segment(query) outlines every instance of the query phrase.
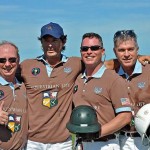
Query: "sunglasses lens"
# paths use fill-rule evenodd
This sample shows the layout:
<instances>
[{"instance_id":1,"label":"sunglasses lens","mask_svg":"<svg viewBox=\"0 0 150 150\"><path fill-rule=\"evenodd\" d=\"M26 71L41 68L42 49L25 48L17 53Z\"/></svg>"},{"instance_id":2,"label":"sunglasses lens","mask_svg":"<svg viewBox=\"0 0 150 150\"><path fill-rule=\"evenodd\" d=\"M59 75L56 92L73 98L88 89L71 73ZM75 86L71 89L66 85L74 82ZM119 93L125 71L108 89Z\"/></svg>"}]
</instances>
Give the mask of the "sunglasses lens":
<instances>
[{"instance_id":1,"label":"sunglasses lens","mask_svg":"<svg viewBox=\"0 0 150 150\"><path fill-rule=\"evenodd\" d=\"M102 48L101 46L95 45L96 46L87 47L89 46L83 46L81 47L81 51L85 51L83 52L88 51L89 48L92 50L90 51L96 51Z\"/></svg>"},{"instance_id":2,"label":"sunglasses lens","mask_svg":"<svg viewBox=\"0 0 150 150\"><path fill-rule=\"evenodd\" d=\"M10 58L9 59L10 64L11 63L15 63L17 59L18 58L12 58L14 57Z\"/></svg>"},{"instance_id":3,"label":"sunglasses lens","mask_svg":"<svg viewBox=\"0 0 150 150\"><path fill-rule=\"evenodd\" d=\"M85 46L82 46L81 49L81 51L88 51L89 47Z\"/></svg>"},{"instance_id":4,"label":"sunglasses lens","mask_svg":"<svg viewBox=\"0 0 150 150\"><path fill-rule=\"evenodd\" d=\"M6 58L0 58L0 63L5 63L6 62Z\"/></svg>"},{"instance_id":5,"label":"sunglasses lens","mask_svg":"<svg viewBox=\"0 0 150 150\"><path fill-rule=\"evenodd\" d=\"M92 46L89 48L93 51L96 51L100 49L100 46Z\"/></svg>"},{"instance_id":6,"label":"sunglasses lens","mask_svg":"<svg viewBox=\"0 0 150 150\"><path fill-rule=\"evenodd\" d=\"M18 58L12 57L7 60L11 63L15 63L17 59ZM6 63L7 59L5 58L0 58L0 63Z\"/></svg>"}]
</instances>

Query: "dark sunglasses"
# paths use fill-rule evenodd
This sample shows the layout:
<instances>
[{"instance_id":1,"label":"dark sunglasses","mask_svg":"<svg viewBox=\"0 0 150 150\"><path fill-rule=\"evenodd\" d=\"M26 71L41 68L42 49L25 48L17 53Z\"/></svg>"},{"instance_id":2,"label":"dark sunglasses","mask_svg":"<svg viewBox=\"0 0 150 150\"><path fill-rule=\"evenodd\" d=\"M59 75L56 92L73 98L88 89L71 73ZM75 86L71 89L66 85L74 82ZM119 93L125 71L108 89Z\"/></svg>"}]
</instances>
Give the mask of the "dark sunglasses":
<instances>
[{"instance_id":1,"label":"dark sunglasses","mask_svg":"<svg viewBox=\"0 0 150 150\"><path fill-rule=\"evenodd\" d=\"M132 30L120 30L122 31L117 31L114 35L114 39L121 36L125 36L128 35L135 38L136 36L135 32Z\"/></svg>"},{"instance_id":2,"label":"dark sunglasses","mask_svg":"<svg viewBox=\"0 0 150 150\"><path fill-rule=\"evenodd\" d=\"M16 63L17 59L18 58L12 57L11 57L7 59L5 58L0 58L0 63L6 63L6 61L9 61L11 63Z\"/></svg>"},{"instance_id":3,"label":"dark sunglasses","mask_svg":"<svg viewBox=\"0 0 150 150\"><path fill-rule=\"evenodd\" d=\"M91 51L96 51L100 49L102 49L102 47L97 45L89 47L87 47L89 46L84 46L80 47L81 51L85 52L88 51L88 50L90 47Z\"/></svg>"}]
</instances>

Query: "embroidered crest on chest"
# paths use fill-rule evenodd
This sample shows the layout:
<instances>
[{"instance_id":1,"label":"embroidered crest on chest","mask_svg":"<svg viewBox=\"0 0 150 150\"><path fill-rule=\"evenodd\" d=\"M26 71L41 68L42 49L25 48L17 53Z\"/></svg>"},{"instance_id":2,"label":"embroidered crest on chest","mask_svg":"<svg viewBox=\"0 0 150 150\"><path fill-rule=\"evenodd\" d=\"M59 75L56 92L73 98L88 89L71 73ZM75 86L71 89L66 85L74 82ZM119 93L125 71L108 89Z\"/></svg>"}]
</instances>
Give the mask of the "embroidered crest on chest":
<instances>
[{"instance_id":1,"label":"embroidered crest on chest","mask_svg":"<svg viewBox=\"0 0 150 150\"><path fill-rule=\"evenodd\" d=\"M31 72L34 76L38 75L40 72L40 68L33 68Z\"/></svg>"},{"instance_id":2,"label":"embroidered crest on chest","mask_svg":"<svg viewBox=\"0 0 150 150\"><path fill-rule=\"evenodd\" d=\"M94 89L94 93L98 94L102 92L102 88L98 87L95 87Z\"/></svg>"},{"instance_id":3,"label":"embroidered crest on chest","mask_svg":"<svg viewBox=\"0 0 150 150\"><path fill-rule=\"evenodd\" d=\"M139 82L138 85L139 88L141 89L145 87L145 82Z\"/></svg>"},{"instance_id":4,"label":"embroidered crest on chest","mask_svg":"<svg viewBox=\"0 0 150 150\"><path fill-rule=\"evenodd\" d=\"M73 69L69 67L65 67L64 70L65 73L70 73L72 70Z\"/></svg>"}]
</instances>

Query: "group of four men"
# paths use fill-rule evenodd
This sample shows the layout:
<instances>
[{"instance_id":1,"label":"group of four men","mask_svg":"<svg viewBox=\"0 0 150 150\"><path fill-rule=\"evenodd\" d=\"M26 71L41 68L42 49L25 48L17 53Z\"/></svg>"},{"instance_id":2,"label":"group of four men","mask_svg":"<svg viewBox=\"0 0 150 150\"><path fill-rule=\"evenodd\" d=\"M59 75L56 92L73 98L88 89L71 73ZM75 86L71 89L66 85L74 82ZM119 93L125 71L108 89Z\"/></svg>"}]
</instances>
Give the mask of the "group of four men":
<instances>
[{"instance_id":1,"label":"group of four men","mask_svg":"<svg viewBox=\"0 0 150 150\"><path fill-rule=\"evenodd\" d=\"M33 149L38 150L72 150L72 144L71 135L65 126L69 120L73 107L71 106L86 105L92 106L96 110L99 122L102 126L100 137L94 143L86 142L84 146L84 150L128 149L141 150L148 149L148 146L143 146L141 142L141 136L135 131L134 124L130 124L140 106L149 103L150 93L150 83L149 79L150 75L150 64L141 65L138 60L138 46L136 34L131 30L124 30L116 32L114 36L114 51L118 60L114 65L110 66L108 61L103 62L102 57L105 53L103 42L101 36L96 33L87 33L83 35L80 50L82 58L74 57L67 58L62 52L65 48L67 37L64 33L62 28L59 24L50 22L41 28L41 36L38 38L42 45L43 51L43 55L33 59L24 60L20 65L19 62L19 57L18 48L12 43L5 41L0 44L0 116L0 132L4 134L0 134L0 149L5 150L9 150L24 149L29 150ZM115 71L106 68L113 67ZM119 140L116 134L119 130Z\"/></svg>"}]
</instances>

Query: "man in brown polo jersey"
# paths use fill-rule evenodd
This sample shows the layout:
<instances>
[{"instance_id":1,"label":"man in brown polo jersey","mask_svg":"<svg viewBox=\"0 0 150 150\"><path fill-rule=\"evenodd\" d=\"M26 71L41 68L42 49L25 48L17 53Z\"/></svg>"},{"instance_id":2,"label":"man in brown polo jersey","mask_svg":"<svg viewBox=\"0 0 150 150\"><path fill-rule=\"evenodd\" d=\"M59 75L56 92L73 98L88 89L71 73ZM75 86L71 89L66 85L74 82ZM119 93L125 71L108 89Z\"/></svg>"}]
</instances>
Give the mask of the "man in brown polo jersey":
<instances>
[{"instance_id":1,"label":"man in brown polo jersey","mask_svg":"<svg viewBox=\"0 0 150 150\"><path fill-rule=\"evenodd\" d=\"M102 127L98 140L97 138L94 142L85 142L83 146L84 150L109 150L111 149L120 150L119 141L117 137L117 133L115 133L131 121L131 112L130 101L128 96L127 87L125 81L112 70L106 69L106 68L101 59L105 52L101 36L95 33L87 33L83 35L81 45L81 51L80 49L82 59L85 65L85 71L79 75L75 83L73 101L75 106L82 105L87 105L92 106L96 110L99 123L103 126Z\"/></svg>"},{"instance_id":2,"label":"man in brown polo jersey","mask_svg":"<svg viewBox=\"0 0 150 150\"><path fill-rule=\"evenodd\" d=\"M28 123L27 106L26 92L24 84L22 84L16 79L15 74L19 64L19 59L18 48L14 44L10 42L5 41L0 43L0 150L21 150L24 146L27 140Z\"/></svg>"},{"instance_id":3,"label":"man in brown polo jersey","mask_svg":"<svg viewBox=\"0 0 150 150\"><path fill-rule=\"evenodd\" d=\"M116 67L116 72L123 78L128 82L128 88L130 96L132 108L132 115L133 115L131 123L127 127L123 128L120 134L120 141L121 149L124 150L147 150L148 148L148 144L147 146L142 145L142 143L140 135L136 132L134 124L134 117L138 110L144 105L148 103L150 103L150 64L145 64L147 65L143 66L139 63L138 59L139 45L138 47L137 37L134 31L132 30L120 30L122 31L117 31L114 35L114 52L121 66L117 68Z\"/></svg>"},{"instance_id":4,"label":"man in brown polo jersey","mask_svg":"<svg viewBox=\"0 0 150 150\"><path fill-rule=\"evenodd\" d=\"M39 39L41 42L44 54L34 59L30 59L26 60L21 63L21 73L27 90L29 109L29 133L27 146L27 150L33 149L40 150L72 150L72 143L69 132L66 128L66 124L69 120L71 114L72 108L72 99L74 82L78 75L81 70L81 62L80 58L74 57L69 58L62 54L66 41L66 35L64 35L63 29L59 24L50 22L41 28L41 35Z\"/></svg>"}]
</instances>

